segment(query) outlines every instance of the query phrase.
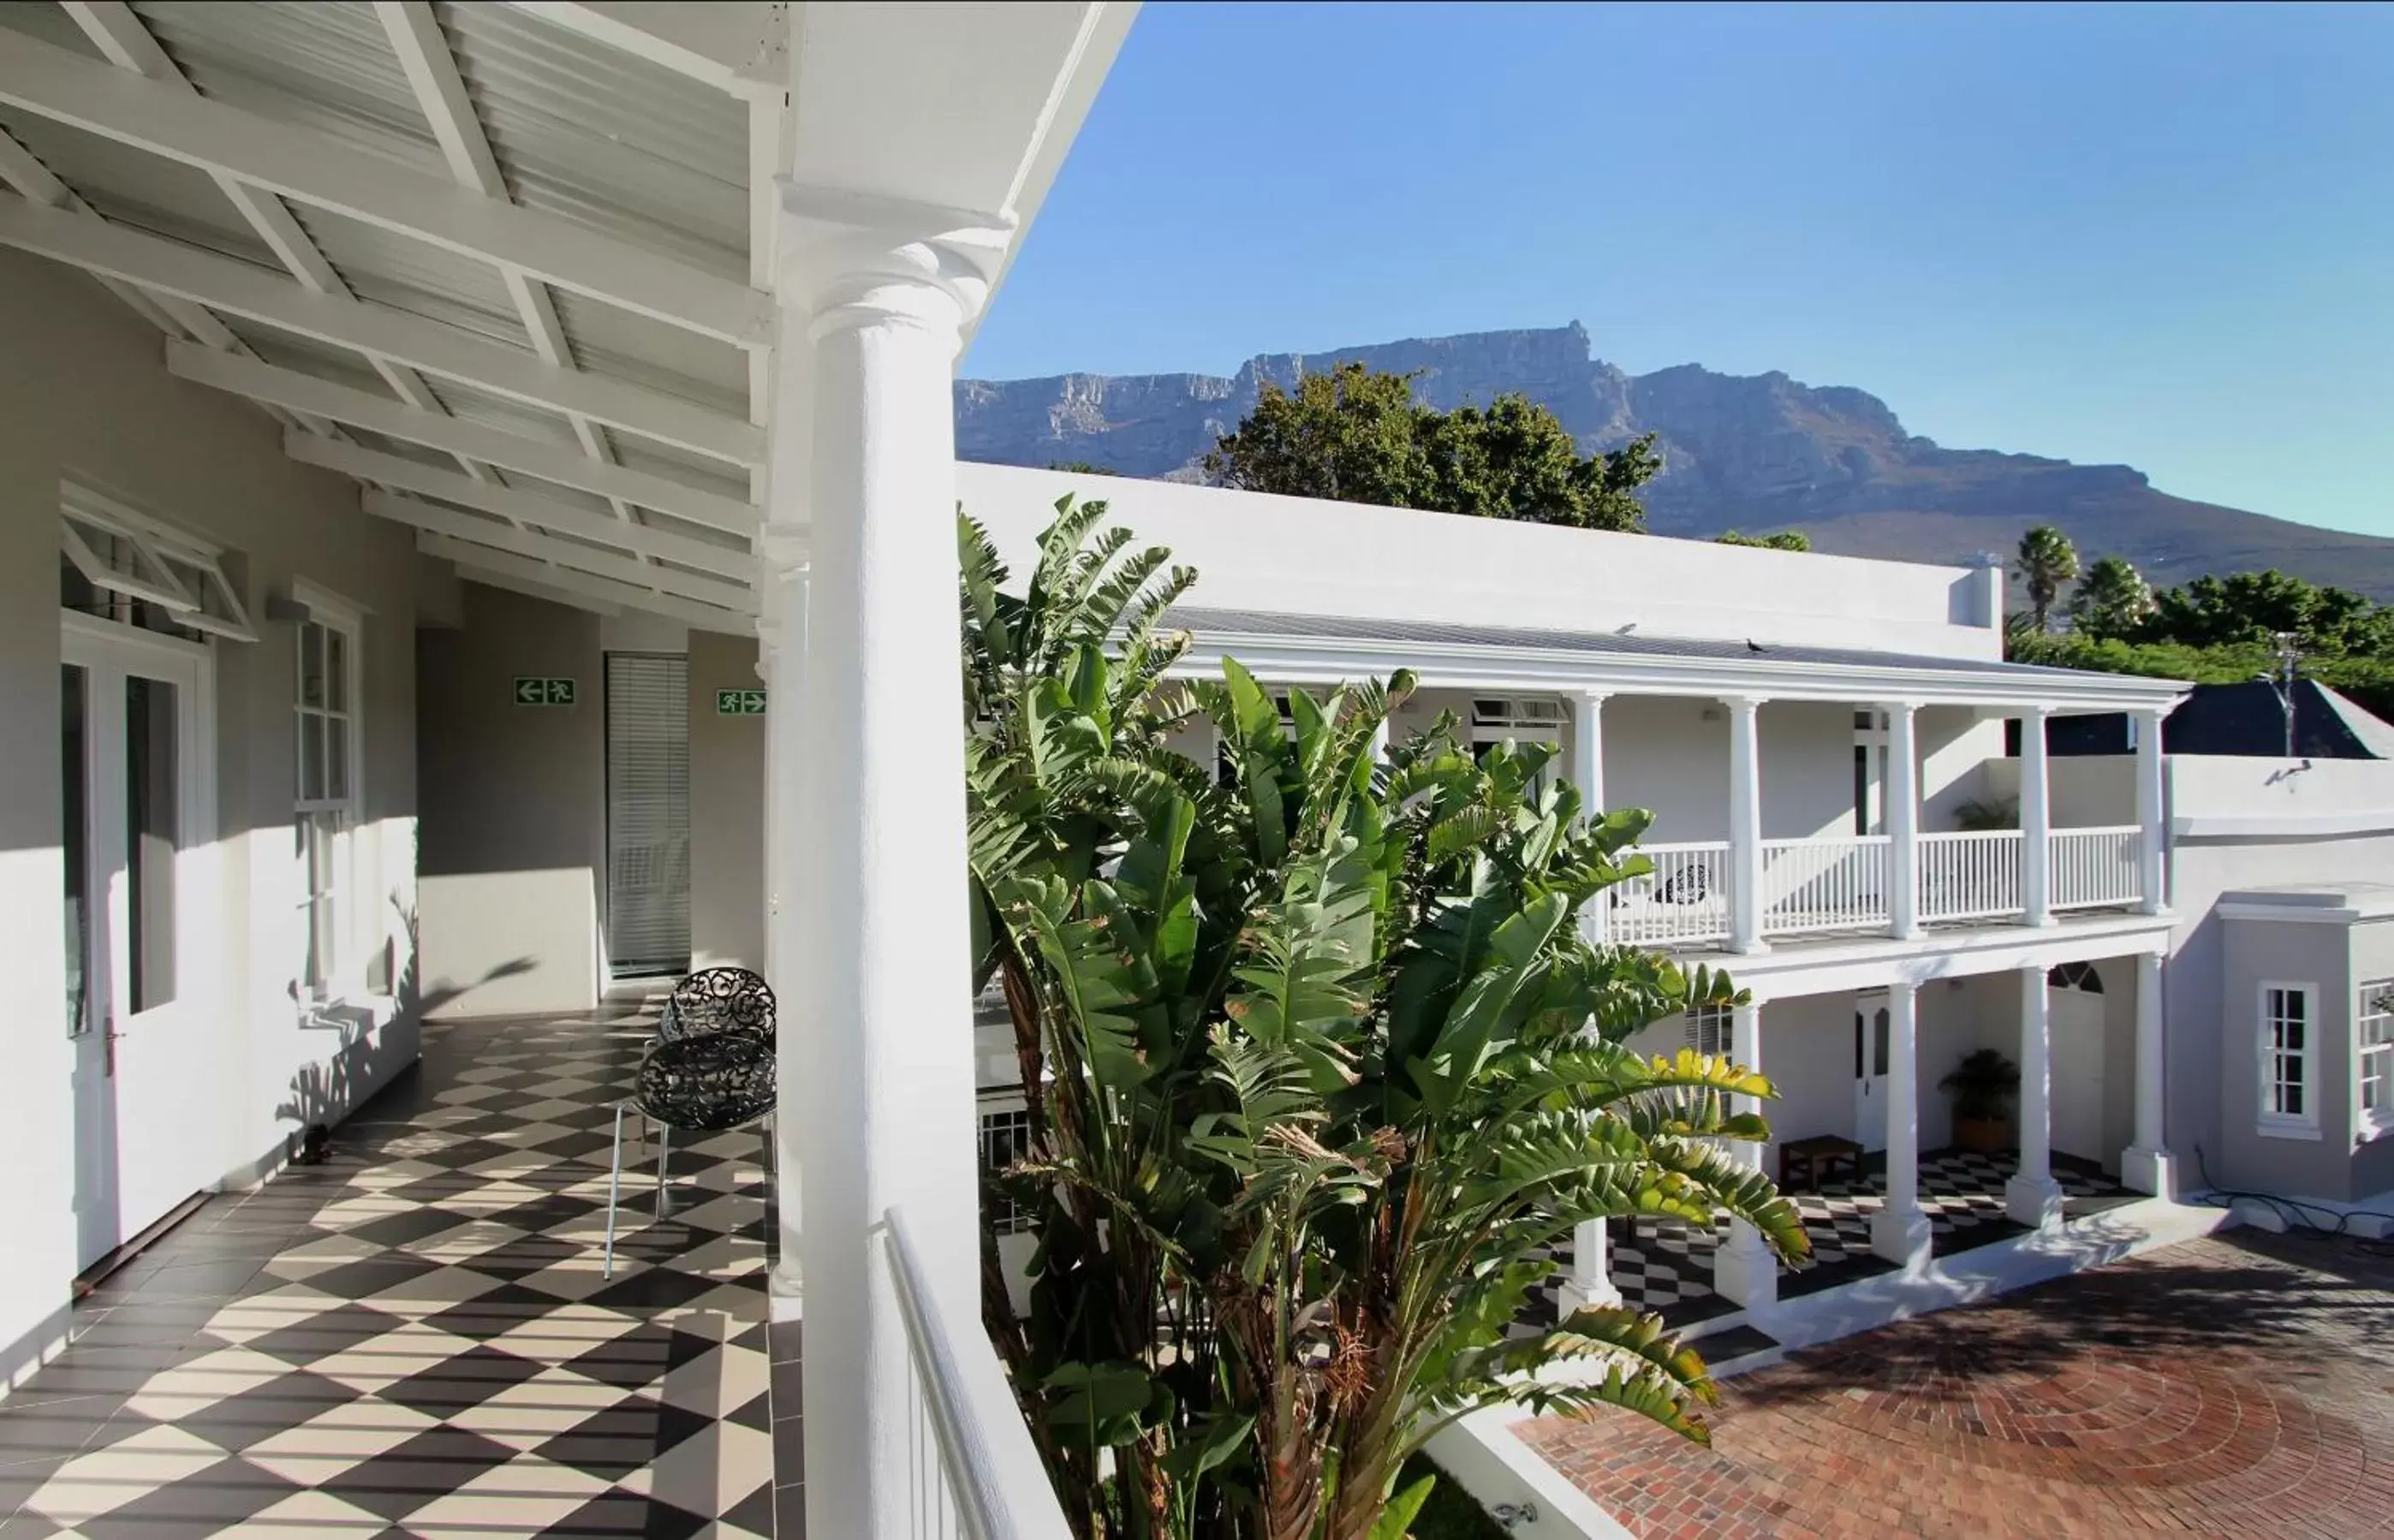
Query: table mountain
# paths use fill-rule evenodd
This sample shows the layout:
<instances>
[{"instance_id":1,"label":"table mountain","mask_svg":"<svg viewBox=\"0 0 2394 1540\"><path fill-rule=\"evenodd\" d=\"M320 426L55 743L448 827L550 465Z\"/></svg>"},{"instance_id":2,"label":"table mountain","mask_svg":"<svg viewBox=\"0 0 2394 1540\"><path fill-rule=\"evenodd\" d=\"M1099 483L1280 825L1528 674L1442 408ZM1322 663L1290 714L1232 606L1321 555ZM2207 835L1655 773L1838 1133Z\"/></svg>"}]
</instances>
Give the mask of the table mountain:
<instances>
[{"instance_id":1,"label":"table mountain","mask_svg":"<svg viewBox=\"0 0 2394 1540\"><path fill-rule=\"evenodd\" d=\"M963 379L955 385L957 452L965 459L1034 466L1082 460L1133 477L1197 480L1199 458L1253 406L1261 381L1282 382L1353 359L1379 370L1417 371L1416 393L1440 409L1518 390L1553 410L1587 451L1613 448L1645 432L1657 433L1665 469L1645 491L1650 527L1659 533L1703 537L1735 527L1752 533L1799 528L1824 552L1962 563L1985 551L2009 551L2028 525L2053 522L2072 536L2085 557L2124 554L2158 586L2200 575L2271 566L2394 601L2394 540L2329 531L2158 492L2138 469L1982 450L1953 450L1907 432L1888 404L1857 388L1808 386L1782 374L1729 376L1690 363L1636 376L1592 356L1587 333L1575 322L1563 328L1480 333L1253 359L1230 377L1187 374L1115 376L1082 375L999 382Z\"/></svg>"}]
</instances>

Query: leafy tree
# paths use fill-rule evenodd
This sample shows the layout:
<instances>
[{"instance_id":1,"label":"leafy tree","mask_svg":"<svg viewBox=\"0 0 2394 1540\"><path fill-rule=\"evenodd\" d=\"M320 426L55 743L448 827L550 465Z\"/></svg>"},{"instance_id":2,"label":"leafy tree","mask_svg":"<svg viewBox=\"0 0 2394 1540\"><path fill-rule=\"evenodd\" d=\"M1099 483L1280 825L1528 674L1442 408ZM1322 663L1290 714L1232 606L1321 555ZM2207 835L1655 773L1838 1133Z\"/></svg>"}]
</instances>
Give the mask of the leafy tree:
<instances>
[{"instance_id":1,"label":"leafy tree","mask_svg":"<svg viewBox=\"0 0 2394 1540\"><path fill-rule=\"evenodd\" d=\"M1018 1314L985 1244L983 1310L1077 1533L1348 1540L1400 1533L1426 1490L1396 1490L1402 1463L1442 1424L1482 1403L1629 1407L1696 1439L1711 1380L1656 1319L1621 1308L1582 1310L1548 1335L1514 1341L1506 1330L1552 1265L1546 1250L1581 1221L1630 1213L1743 1218L1792 1259L1806 1246L1794 1209L1723 1145L1768 1137L1762 1119L1730 1101L1774 1094L1762 1076L1694 1052L1648 1062L1621 1046L1629 1033L1690 1007L1743 1000L1727 977L1584 939L1576 916L1611 884L1651 868L1632 849L1650 814L1585 812L1572 787L1545 781L1550 748L1502 746L1477 761L1449 719L1373 758L1375 733L1410 678L1287 697L1292 717L1236 663L1194 687L1159 688L1187 639L1159 632L1160 617L1193 577L1066 497L1019 595L981 530L961 520L970 851L980 978L1003 984L1031 1123L1031 1153L994 1183L1030 1216L1037 1242L1028 1312ZM1170 748L1169 734L1194 717L1219 735L1228 777Z\"/></svg>"},{"instance_id":2,"label":"leafy tree","mask_svg":"<svg viewBox=\"0 0 2394 1540\"><path fill-rule=\"evenodd\" d=\"M2147 631L2154 638L2198 647L2269 641L2276 632L2295 632L2307 651L2341 653L2394 653L2394 613L2361 595L2331 586L2323 586L2272 570L2219 577L2207 575L2156 596L2154 614Z\"/></svg>"},{"instance_id":3,"label":"leafy tree","mask_svg":"<svg viewBox=\"0 0 2394 1540\"><path fill-rule=\"evenodd\" d=\"M2105 556L2093 563L2069 602L2075 631L2095 638L2130 638L2139 633L2153 612L2154 599L2151 588L2130 561L2117 556Z\"/></svg>"},{"instance_id":4,"label":"leafy tree","mask_svg":"<svg viewBox=\"0 0 2394 1540\"><path fill-rule=\"evenodd\" d=\"M1293 392L1267 381L1255 409L1204 457L1205 470L1219 484L1252 491L1627 532L1643 530L1643 511L1635 492L1662 469L1651 434L1611 453L1582 457L1570 432L1550 411L1516 393L1499 397L1490 405L1440 412L1414 401L1411 375L1383 374L1350 362L1300 378Z\"/></svg>"},{"instance_id":5,"label":"leafy tree","mask_svg":"<svg viewBox=\"0 0 2394 1540\"><path fill-rule=\"evenodd\" d=\"M2031 529L2021 537L2013 570L2021 578L2030 605L2032 631L2043 633L2048 629L2049 617L2063 586L2077 577L2080 570L2078 554L2067 536L2055 526L2042 525Z\"/></svg>"},{"instance_id":6,"label":"leafy tree","mask_svg":"<svg viewBox=\"0 0 2394 1540\"><path fill-rule=\"evenodd\" d=\"M1808 553L1811 548L1809 537L1802 531L1787 530L1763 535L1749 535L1733 529L1714 537L1715 543L1741 546L1769 548Z\"/></svg>"},{"instance_id":7,"label":"leafy tree","mask_svg":"<svg viewBox=\"0 0 2394 1540\"><path fill-rule=\"evenodd\" d=\"M1105 467L1085 460L1075 460L1051 462L1047 468L1054 471L1091 475L1112 476L1118 473Z\"/></svg>"}]
</instances>

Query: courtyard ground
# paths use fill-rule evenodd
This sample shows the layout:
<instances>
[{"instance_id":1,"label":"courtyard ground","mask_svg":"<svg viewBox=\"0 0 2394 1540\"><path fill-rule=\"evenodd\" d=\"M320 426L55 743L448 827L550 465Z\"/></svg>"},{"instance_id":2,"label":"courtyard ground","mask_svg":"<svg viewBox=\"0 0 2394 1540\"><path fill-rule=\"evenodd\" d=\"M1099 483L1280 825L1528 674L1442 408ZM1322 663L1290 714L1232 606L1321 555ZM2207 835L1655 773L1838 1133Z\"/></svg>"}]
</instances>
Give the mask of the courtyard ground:
<instances>
[{"instance_id":1,"label":"courtyard ground","mask_svg":"<svg viewBox=\"0 0 2394 1540\"><path fill-rule=\"evenodd\" d=\"M2394 1254L2361 1242L2235 1230L1973 1307L1932 1315L1819 1347L1724 1385L1708 1450L1621 1413L1519 1424L1518 1434L1638 1535L1730 1539L1866 1535L2113 1536L2140 1533L2331 1537L2394 1534Z\"/></svg>"}]
</instances>

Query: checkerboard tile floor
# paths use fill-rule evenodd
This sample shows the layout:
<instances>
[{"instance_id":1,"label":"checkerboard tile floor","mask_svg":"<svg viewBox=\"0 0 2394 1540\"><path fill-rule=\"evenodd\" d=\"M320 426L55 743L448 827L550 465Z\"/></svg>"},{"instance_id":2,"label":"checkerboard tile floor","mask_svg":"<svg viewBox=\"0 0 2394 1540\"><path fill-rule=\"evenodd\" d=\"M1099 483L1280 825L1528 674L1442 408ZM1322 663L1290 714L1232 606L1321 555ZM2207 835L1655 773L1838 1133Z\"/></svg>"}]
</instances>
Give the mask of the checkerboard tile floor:
<instances>
[{"instance_id":1,"label":"checkerboard tile floor","mask_svg":"<svg viewBox=\"0 0 2394 1540\"><path fill-rule=\"evenodd\" d=\"M652 1163L627 1173L614 1278L601 1274L611 1119L654 1020L647 1013L607 1020L475 1022L428 1028L423 1067L335 1133L331 1159L240 1198L217 1198L87 1300L77 1343L0 1407L0 1534L116 1540L171 1535L770 1537L774 1533L774 1420L767 1336L769 1220L758 1130L742 1130L672 1151L668 1217L656 1219Z\"/></svg>"},{"instance_id":2,"label":"checkerboard tile floor","mask_svg":"<svg viewBox=\"0 0 2394 1540\"><path fill-rule=\"evenodd\" d=\"M1712 1291L1714 1252L1727 1234L1727 1220L1706 1231L1676 1220L1614 1219L1610 1225L1609 1276L1626 1302L1678 1321L1717 1312L1721 1305ZM1993 1239L2013 1227L2005 1211L2005 1183L2018 1167L2015 1155L1949 1151L1924 1154L1919 1165L1922 1205L1930 1218L1936 1248L1948 1253ZM1860 1179L1825 1182L1819 1191L1789 1193L1800 1213L1819 1270L1869 1269L1874 1260L1870 1241L1870 1218L1884 1204L1883 1172L1873 1170ZM2056 1161L2054 1174L2067 1200L2117 1199L2129 1194L2101 1175ZM1535 1292L1523 1323L1541 1330L1559 1317L1559 1284L1572 1260L1568 1243L1557 1249L1557 1282Z\"/></svg>"}]
</instances>

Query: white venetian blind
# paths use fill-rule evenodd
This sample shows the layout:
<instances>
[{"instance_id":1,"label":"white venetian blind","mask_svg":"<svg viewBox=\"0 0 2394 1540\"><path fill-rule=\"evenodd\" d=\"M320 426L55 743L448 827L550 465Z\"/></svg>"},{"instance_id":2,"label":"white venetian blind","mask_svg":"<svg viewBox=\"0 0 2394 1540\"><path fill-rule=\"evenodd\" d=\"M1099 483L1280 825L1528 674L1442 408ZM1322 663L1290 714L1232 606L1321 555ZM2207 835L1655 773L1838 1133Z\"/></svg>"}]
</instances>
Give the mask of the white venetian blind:
<instances>
[{"instance_id":1,"label":"white venetian blind","mask_svg":"<svg viewBox=\"0 0 2394 1540\"><path fill-rule=\"evenodd\" d=\"M686 657L610 652L606 659L606 735L609 869L609 937L612 971L618 976L679 974L690 960L689 741Z\"/></svg>"}]
</instances>

